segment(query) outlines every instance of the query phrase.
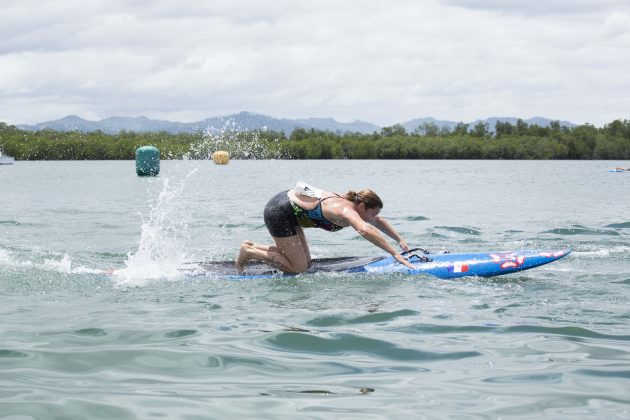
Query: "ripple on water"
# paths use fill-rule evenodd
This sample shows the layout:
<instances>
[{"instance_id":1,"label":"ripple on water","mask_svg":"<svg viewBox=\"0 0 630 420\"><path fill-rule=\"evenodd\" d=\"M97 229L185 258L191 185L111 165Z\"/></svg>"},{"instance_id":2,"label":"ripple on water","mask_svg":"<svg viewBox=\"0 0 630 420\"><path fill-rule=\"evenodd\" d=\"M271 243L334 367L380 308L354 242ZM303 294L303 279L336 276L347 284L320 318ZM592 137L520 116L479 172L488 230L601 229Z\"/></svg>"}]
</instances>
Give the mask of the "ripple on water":
<instances>
[{"instance_id":1,"label":"ripple on water","mask_svg":"<svg viewBox=\"0 0 630 420\"><path fill-rule=\"evenodd\" d=\"M444 230L450 232L462 234L467 235L478 236L482 235L479 229L474 227L458 226L436 226L435 229L439 229Z\"/></svg>"},{"instance_id":2,"label":"ripple on water","mask_svg":"<svg viewBox=\"0 0 630 420\"><path fill-rule=\"evenodd\" d=\"M550 327L526 325L516 326L506 328L506 332L513 333L536 333L558 335L571 338L578 338L599 339L621 341L630 341L630 335L612 335L599 333L585 328L572 326L560 327Z\"/></svg>"},{"instance_id":3,"label":"ripple on water","mask_svg":"<svg viewBox=\"0 0 630 420\"><path fill-rule=\"evenodd\" d=\"M3 403L3 412L11 413L12 418L57 419L82 419L86 418L95 419L118 419L122 420L138 418L134 411L114 404L104 404L77 398L65 397L57 403L47 402L40 402L32 401L28 403Z\"/></svg>"},{"instance_id":4,"label":"ripple on water","mask_svg":"<svg viewBox=\"0 0 630 420\"><path fill-rule=\"evenodd\" d=\"M385 323L401 317L412 316L418 315L420 312L406 309L390 312L380 312L351 318L347 318L336 315L332 315L315 318L307 322L306 325L317 327L325 327L343 325L363 324L380 323Z\"/></svg>"},{"instance_id":5,"label":"ripple on water","mask_svg":"<svg viewBox=\"0 0 630 420\"><path fill-rule=\"evenodd\" d=\"M550 383L561 383L564 376L560 373L543 373L539 374L511 375L489 377L482 380L483 382L499 384L519 384L532 382L537 383L543 382Z\"/></svg>"},{"instance_id":6,"label":"ripple on water","mask_svg":"<svg viewBox=\"0 0 630 420\"><path fill-rule=\"evenodd\" d=\"M104 330L100 328L85 328L78 330L74 331L74 334L81 336L102 337L107 336L107 332Z\"/></svg>"},{"instance_id":7,"label":"ripple on water","mask_svg":"<svg viewBox=\"0 0 630 420\"><path fill-rule=\"evenodd\" d=\"M518 325L505 327L496 325L467 326L424 324L415 324L408 326L399 328L398 331L403 332L410 332L418 334L433 334L431 335L449 334L486 333L491 332L504 334L509 336L515 334L537 334L559 336L574 339L591 339L621 341L630 341L630 335L612 335L599 333L585 328L573 326L559 327L549 327L534 325Z\"/></svg>"},{"instance_id":8,"label":"ripple on water","mask_svg":"<svg viewBox=\"0 0 630 420\"><path fill-rule=\"evenodd\" d=\"M13 358L27 358L29 357L27 353L23 353L23 352L5 349L0 349L0 358L8 358L6 359Z\"/></svg>"},{"instance_id":9,"label":"ripple on water","mask_svg":"<svg viewBox=\"0 0 630 420\"><path fill-rule=\"evenodd\" d=\"M614 223L606 225L605 227L610 228L626 229L630 228L630 222L624 222L620 223Z\"/></svg>"},{"instance_id":10,"label":"ripple on water","mask_svg":"<svg viewBox=\"0 0 630 420\"><path fill-rule=\"evenodd\" d=\"M402 218L402 220L409 221L418 221L431 220L427 217L418 215L419 216L409 216Z\"/></svg>"},{"instance_id":11,"label":"ripple on water","mask_svg":"<svg viewBox=\"0 0 630 420\"><path fill-rule=\"evenodd\" d=\"M579 369L574 371L574 373L588 376L606 378L617 378L630 379L630 370L622 369L611 370L607 369L606 370L602 369L594 370L596 369ZM624 366L625 369L628 366Z\"/></svg>"},{"instance_id":12,"label":"ripple on water","mask_svg":"<svg viewBox=\"0 0 630 420\"><path fill-rule=\"evenodd\" d=\"M574 226L566 228L556 228L549 230L541 232L543 234L554 234L563 236L584 235L599 235L614 236L618 236L621 234L614 230L607 229L603 229L591 228L578 225L574 225Z\"/></svg>"},{"instance_id":13,"label":"ripple on water","mask_svg":"<svg viewBox=\"0 0 630 420\"><path fill-rule=\"evenodd\" d=\"M192 336L197 334L199 332L195 330L178 330L176 331L172 331L165 334L166 339L167 338L179 338Z\"/></svg>"},{"instance_id":14,"label":"ripple on water","mask_svg":"<svg viewBox=\"0 0 630 420\"><path fill-rule=\"evenodd\" d=\"M383 359L401 361L421 361L444 360L454 360L479 356L481 354L475 351L438 353L422 351L410 348L403 348L393 343L387 341L374 339L354 334L335 334L329 337L321 337L304 333L278 333L265 340L273 349L285 352L292 352L309 353L321 355L363 354L372 357Z\"/></svg>"}]
</instances>

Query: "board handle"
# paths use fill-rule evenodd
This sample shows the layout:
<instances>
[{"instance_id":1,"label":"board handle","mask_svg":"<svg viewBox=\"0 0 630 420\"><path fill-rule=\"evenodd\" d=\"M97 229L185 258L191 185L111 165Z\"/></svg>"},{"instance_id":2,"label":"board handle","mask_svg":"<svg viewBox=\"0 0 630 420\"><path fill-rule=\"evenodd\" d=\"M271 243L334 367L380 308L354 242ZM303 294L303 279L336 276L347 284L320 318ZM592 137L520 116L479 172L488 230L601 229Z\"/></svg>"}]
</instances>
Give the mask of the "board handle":
<instances>
[{"instance_id":1,"label":"board handle","mask_svg":"<svg viewBox=\"0 0 630 420\"><path fill-rule=\"evenodd\" d=\"M412 254L416 252L417 251L419 251L424 254L430 254L431 252L425 249L418 247L414 248L413 248L407 251L402 252L401 255L410 254Z\"/></svg>"},{"instance_id":2,"label":"board handle","mask_svg":"<svg viewBox=\"0 0 630 420\"><path fill-rule=\"evenodd\" d=\"M431 253L427 250L422 248L417 247L419 248L414 248L407 251L402 252L401 255L407 258L408 260L414 257L418 258L421 262L428 262L433 261L428 257L426 255ZM418 250L422 255L415 254Z\"/></svg>"}]
</instances>

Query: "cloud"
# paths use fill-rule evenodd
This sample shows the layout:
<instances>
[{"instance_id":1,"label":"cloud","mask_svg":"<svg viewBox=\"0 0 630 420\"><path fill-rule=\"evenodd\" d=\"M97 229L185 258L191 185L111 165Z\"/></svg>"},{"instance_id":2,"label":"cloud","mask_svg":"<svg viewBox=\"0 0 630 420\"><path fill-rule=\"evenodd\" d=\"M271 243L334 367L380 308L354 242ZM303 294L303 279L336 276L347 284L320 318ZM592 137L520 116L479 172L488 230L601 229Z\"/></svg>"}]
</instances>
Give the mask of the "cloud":
<instances>
[{"instance_id":1,"label":"cloud","mask_svg":"<svg viewBox=\"0 0 630 420\"><path fill-rule=\"evenodd\" d=\"M449 0L418 2L410 0L296 2L292 0L185 2L104 0L91 2L88 8L83 1L63 0L54 1L18 0L0 10L0 70L1 120L13 123L39 122L73 113L90 119L119 115L192 120L246 110L281 117L333 117L346 121L361 119L385 125L425 116L467 121L497 115L512 115L525 118L536 115L582 122L605 122L611 116L622 117L629 104L619 92L630 91L625 69L630 67L627 16L619 1L558 1L547 7L557 11L543 13L543 1L467 1Z\"/></svg>"},{"instance_id":2,"label":"cloud","mask_svg":"<svg viewBox=\"0 0 630 420\"><path fill-rule=\"evenodd\" d=\"M604 22L604 28L607 34L613 36L626 35L630 34L630 13L614 12L607 16Z\"/></svg>"},{"instance_id":3,"label":"cloud","mask_svg":"<svg viewBox=\"0 0 630 420\"><path fill-rule=\"evenodd\" d=\"M439 0L443 5L454 6L464 8L471 10L483 10L494 11L508 14L513 13L525 15L554 15L558 14L565 15L592 14L605 13L616 8L628 9L628 3L624 0L517 0Z\"/></svg>"}]
</instances>

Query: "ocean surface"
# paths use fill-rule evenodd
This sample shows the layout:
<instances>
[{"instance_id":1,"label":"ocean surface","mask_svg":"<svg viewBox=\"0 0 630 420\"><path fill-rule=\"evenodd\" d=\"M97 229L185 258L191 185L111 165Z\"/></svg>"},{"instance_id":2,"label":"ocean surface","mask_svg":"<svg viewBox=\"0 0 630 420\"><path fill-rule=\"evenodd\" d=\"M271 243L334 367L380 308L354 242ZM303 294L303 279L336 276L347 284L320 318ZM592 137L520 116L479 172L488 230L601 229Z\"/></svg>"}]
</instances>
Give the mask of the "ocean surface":
<instances>
[{"instance_id":1,"label":"ocean surface","mask_svg":"<svg viewBox=\"0 0 630 420\"><path fill-rule=\"evenodd\" d=\"M159 177L138 178L134 161L22 162L0 167L0 419L216 419L236 418L365 419L482 419L486 418L629 419L630 411L630 173L607 172L625 162L585 161L233 161L223 167L208 161L162 161ZM241 240L270 241L262 220L263 205L275 192L292 187L298 179L336 192L370 187L386 202L382 214L414 245L436 252L572 248L572 254L558 262L517 274L488 278L442 280L428 276L311 274L284 278L238 281L185 273L181 269L187 261L233 260ZM340 232L306 231L314 257L382 255L381 251L349 229Z\"/></svg>"}]
</instances>

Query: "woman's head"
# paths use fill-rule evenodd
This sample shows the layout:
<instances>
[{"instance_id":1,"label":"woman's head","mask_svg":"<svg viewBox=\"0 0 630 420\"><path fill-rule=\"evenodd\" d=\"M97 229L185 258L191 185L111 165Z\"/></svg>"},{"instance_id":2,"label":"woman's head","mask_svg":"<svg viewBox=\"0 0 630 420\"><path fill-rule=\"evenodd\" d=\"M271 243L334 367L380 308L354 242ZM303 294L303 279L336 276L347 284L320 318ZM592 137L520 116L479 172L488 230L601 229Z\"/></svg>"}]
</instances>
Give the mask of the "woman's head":
<instances>
[{"instance_id":1,"label":"woman's head","mask_svg":"<svg viewBox=\"0 0 630 420\"><path fill-rule=\"evenodd\" d=\"M380 211L383 207L383 202L376 193L369 189L364 189L358 192L351 190L346 193L345 198L350 201L357 205L364 204L365 209L377 209Z\"/></svg>"}]
</instances>

